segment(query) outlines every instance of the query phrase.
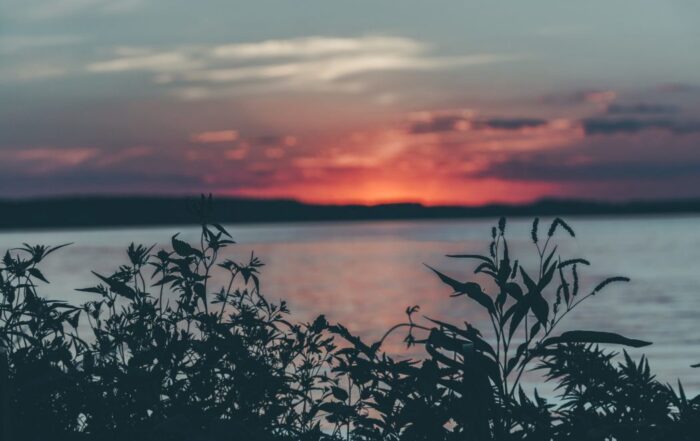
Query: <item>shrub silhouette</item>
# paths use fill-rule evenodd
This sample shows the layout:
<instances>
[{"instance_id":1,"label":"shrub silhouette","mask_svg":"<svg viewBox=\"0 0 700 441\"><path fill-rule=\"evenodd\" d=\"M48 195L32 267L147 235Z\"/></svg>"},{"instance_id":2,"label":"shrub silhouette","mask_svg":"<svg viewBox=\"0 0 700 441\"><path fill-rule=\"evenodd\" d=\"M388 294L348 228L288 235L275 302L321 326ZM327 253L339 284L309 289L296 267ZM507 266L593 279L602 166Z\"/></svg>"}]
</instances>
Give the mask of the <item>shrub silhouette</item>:
<instances>
[{"instance_id":1,"label":"shrub silhouette","mask_svg":"<svg viewBox=\"0 0 700 441\"><path fill-rule=\"evenodd\" d=\"M261 261L253 255L246 261L221 260L220 251L234 242L224 227L212 222L211 198L202 198L195 209L201 224L200 242L194 245L172 236L170 251L132 244L127 249L128 262L109 275L95 274L98 285L80 289L96 296L81 307L40 297L37 285L47 282L39 267L42 260L62 247L28 246L7 251L0 266L0 343L0 398L2 402L1 439L172 440L639 440L694 439L700 431L700 396L689 400L679 382L676 390L655 380L645 359L635 363L625 351L621 362L602 345L644 346L650 343L600 331L570 331L555 335L557 324L577 306L612 283L628 280L620 277L609 278L587 291L580 284L579 270L590 263L582 259L560 260L553 242L557 233L575 234L563 220L556 218L540 240L539 221L533 222L532 239L539 256L539 269L531 275L509 256L505 218L492 231L492 242L487 255L457 255L449 257L475 260L475 271L492 279L489 284L462 282L431 268L454 293L486 311L491 322L488 336L471 324L457 325L429 318L416 319L419 307L407 307L407 322L396 325L378 342L368 344L340 324L329 324L322 315L310 323L293 323L284 302L270 303L260 292ZM404 328L407 345L422 345L425 357L417 360L396 360L381 350L385 338ZM539 369L560 391L559 399L550 403L536 392L529 397L520 385L524 371ZM224 287L211 286L214 273L228 277Z\"/></svg>"}]
</instances>

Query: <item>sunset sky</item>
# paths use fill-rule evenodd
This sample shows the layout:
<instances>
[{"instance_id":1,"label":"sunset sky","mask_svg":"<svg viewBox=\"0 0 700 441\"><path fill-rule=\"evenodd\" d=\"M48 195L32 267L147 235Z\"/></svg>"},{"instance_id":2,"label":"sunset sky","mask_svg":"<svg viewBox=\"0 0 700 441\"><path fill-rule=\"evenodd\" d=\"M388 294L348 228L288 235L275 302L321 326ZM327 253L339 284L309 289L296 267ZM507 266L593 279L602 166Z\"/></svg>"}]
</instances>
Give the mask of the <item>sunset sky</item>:
<instances>
[{"instance_id":1,"label":"sunset sky","mask_svg":"<svg viewBox=\"0 0 700 441\"><path fill-rule=\"evenodd\" d=\"M291 198L323 203L416 201L431 204L480 204L494 201L525 202L546 197L625 200L700 197L700 1L403 1L57 0L3 0L0 6L0 197L94 194L201 194Z\"/></svg>"}]
</instances>

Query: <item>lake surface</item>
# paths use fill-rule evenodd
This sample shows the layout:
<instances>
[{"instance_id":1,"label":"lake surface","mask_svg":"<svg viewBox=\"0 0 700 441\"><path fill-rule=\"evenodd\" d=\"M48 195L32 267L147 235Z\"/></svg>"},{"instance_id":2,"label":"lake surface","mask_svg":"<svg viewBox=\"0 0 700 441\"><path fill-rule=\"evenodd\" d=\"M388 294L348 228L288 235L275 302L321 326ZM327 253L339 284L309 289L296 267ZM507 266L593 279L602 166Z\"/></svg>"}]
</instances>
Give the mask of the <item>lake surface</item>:
<instances>
[{"instance_id":1,"label":"lake surface","mask_svg":"<svg viewBox=\"0 0 700 441\"><path fill-rule=\"evenodd\" d=\"M322 313L370 340L378 338L391 326L403 320L406 306L420 305L422 314L460 324L466 320L486 333L490 327L487 318L466 298L449 298L451 290L440 282L422 263L427 263L460 280L473 280L473 262L446 258L447 253L487 253L492 222L479 220L315 223L296 224L236 225L228 227L237 243L225 256L245 261L253 250L267 263L262 272L262 291L270 299L287 299L294 317L306 321ZM663 381L674 382L679 377L690 391L700 391L700 370L688 367L700 360L700 218L694 217L573 218L567 219L578 235L574 240L558 232L557 237L562 258L582 257L591 261L592 267L580 269L584 293L608 275L625 275L633 280L628 284L613 284L600 294L585 302L564 320L562 329L604 330L654 342L651 347L629 350L635 358L647 353L653 369ZM198 237L198 229L191 227L156 228L73 231L0 232L0 251L23 243L55 245L70 242L74 244L47 258L41 269L52 283L41 289L45 296L78 303L92 298L73 289L95 284L91 270L107 274L127 261L125 250L130 242L167 245L172 235L180 231L182 238L193 240ZM529 238L530 220L513 220L506 226L512 255L529 269L536 268L535 250ZM405 353L400 333L388 342L387 350L395 354ZM541 229L549 227L543 220Z\"/></svg>"}]
</instances>

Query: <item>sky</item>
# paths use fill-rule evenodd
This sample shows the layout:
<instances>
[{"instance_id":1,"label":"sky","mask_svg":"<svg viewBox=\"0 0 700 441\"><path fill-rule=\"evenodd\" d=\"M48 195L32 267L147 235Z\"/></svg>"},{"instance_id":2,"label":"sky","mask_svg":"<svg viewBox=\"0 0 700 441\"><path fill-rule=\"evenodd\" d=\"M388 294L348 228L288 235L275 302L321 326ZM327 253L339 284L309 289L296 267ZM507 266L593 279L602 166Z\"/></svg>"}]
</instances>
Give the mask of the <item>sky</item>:
<instances>
[{"instance_id":1,"label":"sky","mask_svg":"<svg viewBox=\"0 0 700 441\"><path fill-rule=\"evenodd\" d=\"M0 5L0 198L14 198L93 194L194 194L297 199L308 202L369 204L413 201L432 204L524 203L544 198L624 200L700 198L700 3L695 0L638 1L403 1L255 0L4 0Z\"/></svg>"}]
</instances>

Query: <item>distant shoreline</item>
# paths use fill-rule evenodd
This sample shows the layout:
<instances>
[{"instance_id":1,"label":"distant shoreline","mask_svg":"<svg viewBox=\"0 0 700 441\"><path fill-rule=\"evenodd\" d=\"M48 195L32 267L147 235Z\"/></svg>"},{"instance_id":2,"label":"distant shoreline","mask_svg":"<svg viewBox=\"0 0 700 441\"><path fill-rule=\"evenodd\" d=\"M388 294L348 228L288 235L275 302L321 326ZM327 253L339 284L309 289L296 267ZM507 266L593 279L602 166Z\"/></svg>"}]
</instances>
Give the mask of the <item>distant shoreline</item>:
<instances>
[{"instance_id":1,"label":"distant shoreline","mask_svg":"<svg viewBox=\"0 0 700 441\"><path fill-rule=\"evenodd\" d=\"M700 199L685 200L610 202L583 200L559 200L549 199L521 205L495 204L480 206L426 206L415 203L384 204L371 206L357 205L332 205L308 204L292 200L276 200L229 198L215 198L215 221L228 224L257 223L398 220L482 218L486 217L579 216L667 215L700 213ZM97 197L90 196L57 198L13 200L0 200L0 230L18 230L60 228L91 228L190 225L197 223L196 218L188 208L197 197L115 196Z\"/></svg>"}]
</instances>

